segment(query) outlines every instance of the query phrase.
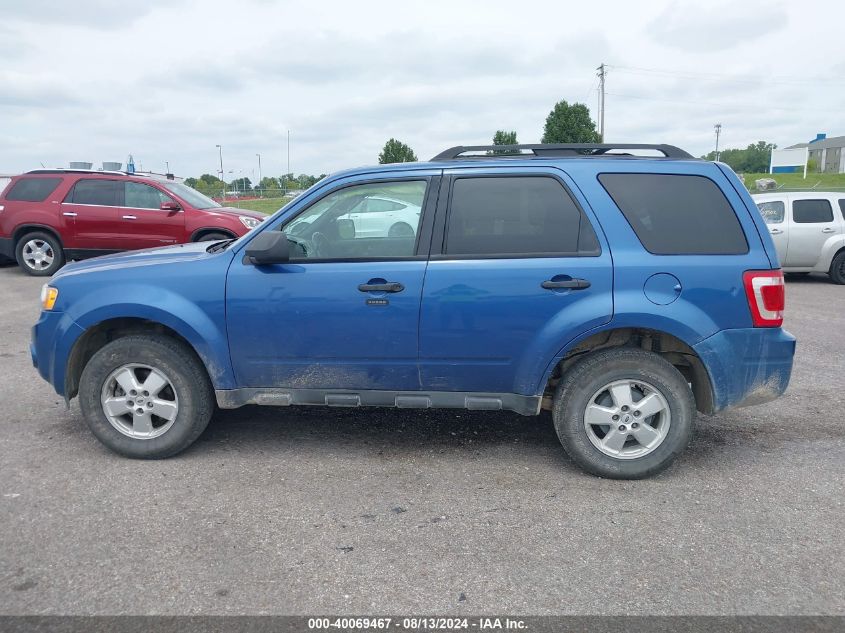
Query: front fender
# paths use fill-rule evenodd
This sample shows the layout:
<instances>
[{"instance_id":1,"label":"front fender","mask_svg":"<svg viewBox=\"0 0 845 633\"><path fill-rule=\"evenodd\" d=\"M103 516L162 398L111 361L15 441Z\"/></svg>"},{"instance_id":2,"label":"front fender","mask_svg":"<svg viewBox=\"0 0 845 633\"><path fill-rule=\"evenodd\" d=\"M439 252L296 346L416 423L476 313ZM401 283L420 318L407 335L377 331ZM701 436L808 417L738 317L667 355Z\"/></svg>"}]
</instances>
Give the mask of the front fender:
<instances>
[{"instance_id":1,"label":"front fender","mask_svg":"<svg viewBox=\"0 0 845 633\"><path fill-rule=\"evenodd\" d=\"M83 331L109 320L119 318L130 318L143 319L163 325L173 330L189 342L204 364L215 389L232 389L235 385L229 355L222 301L215 319L208 315L216 313L206 305L201 307L176 292L156 286L132 282L120 285L120 297L143 297L153 299L155 303L126 300L115 301L115 288L102 289L85 294L80 300L68 308L68 316L76 322ZM78 337L80 331L74 330Z\"/></svg>"},{"instance_id":2,"label":"front fender","mask_svg":"<svg viewBox=\"0 0 845 633\"><path fill-rule=\"evenodd\" d=\"M827 273L830 269L833 259L838 252L845 247L845 235L839 234L828 239L824 244L819 262L816 268L817 271Z\"/></svg>"}]
</instances>

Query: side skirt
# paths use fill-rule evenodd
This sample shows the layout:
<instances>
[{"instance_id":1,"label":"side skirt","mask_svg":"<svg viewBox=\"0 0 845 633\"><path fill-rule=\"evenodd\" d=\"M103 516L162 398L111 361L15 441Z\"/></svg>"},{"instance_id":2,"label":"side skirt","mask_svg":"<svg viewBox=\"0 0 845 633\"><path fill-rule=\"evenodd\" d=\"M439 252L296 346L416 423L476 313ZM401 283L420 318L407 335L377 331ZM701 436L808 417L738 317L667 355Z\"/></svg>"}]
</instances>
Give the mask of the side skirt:
<instances>
[{"instance_id":1,"label":"side skirt","mask_svg":"<svg viewBox=\"0 0 845 633\"><path fill-rule=\"evenodd\" d=\"M64 249L65 256L67 260L80 260L110 254L124 252L120 250L94 249Z\"/></svg>"},{"instance_id":2,"label":"side skirt","mask_svg":"<svg viewBox=\"0 0 845 633\"><path fill-rule=\"evenodd\" d=\"M347 390L242 388L231 390L215 390L218 407L225 409L231 409L250 404L274 406L284 406L301 405L351 407L372 406L425 409L430 408L453 408L473 410L507 410L528 416L540 414L541 396L527 396L505 393L455 392L434 391L430 392L411 392L368 390L359 391Z\"/></svg>"}]
</instances>

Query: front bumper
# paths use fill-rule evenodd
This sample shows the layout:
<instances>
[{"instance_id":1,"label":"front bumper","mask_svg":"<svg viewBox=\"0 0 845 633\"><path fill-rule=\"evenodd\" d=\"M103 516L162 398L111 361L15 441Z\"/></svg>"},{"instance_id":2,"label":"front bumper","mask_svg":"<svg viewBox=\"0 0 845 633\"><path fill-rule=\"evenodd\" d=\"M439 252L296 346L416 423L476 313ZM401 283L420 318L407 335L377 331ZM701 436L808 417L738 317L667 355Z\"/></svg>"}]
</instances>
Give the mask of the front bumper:
<instances>
[{"instance_id":1,"label":"front bumper","mask_svg":"<svg viewBox=\"0 0 845 633\"><path fill-rule=\"evenodd\" d=\"M38 320L32 329L31 335L30 352L33 364L44 379L51 383L58 394L65 396L65 375L69 356L73 345L84 330L63 312L51 311L42 311Z\"/></svg>"},{"instance_id":2,"label":"front bumper","mask_svg":"<svg viewBox=\"0 0 845 633\"><path fill-rule=\"evenodd\" d=\"M796 338L781 328L747 328L720 331L693 346L710 374L713 396L714 412L731 407L749 406L764 403L775 399L784 393L790 380L796 343Z\"/></svg>"}]
</instances>

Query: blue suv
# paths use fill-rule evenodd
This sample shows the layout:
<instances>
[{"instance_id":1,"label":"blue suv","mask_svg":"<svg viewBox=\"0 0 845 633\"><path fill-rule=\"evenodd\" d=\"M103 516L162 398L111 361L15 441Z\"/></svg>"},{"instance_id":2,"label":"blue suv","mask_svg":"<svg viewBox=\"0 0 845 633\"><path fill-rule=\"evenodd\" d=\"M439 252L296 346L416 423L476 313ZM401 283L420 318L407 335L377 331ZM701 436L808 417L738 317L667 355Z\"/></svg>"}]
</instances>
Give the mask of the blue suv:
<instances>
[{"instance_id":1,"label":"blue suv","mask_svg":"<svg viewBox=\"0 0 845 633\"><path fill-rule=\"evenodd\" d=\"M31 356L41 375L68 401L76 396L92 433L111 449L134 458L164 458L183 451L201 435L216 407L312 405L507 410L530 416L549 410L559 438L570 457L585 470L604 477L639 478L663 470L690 442L695 410L706 413L769 401L783 393L789 381L796 340L783 330L784 282L774 247L756 205L728 166L695 159L676 147L665 145L562 145L453 147L426 163L383 165L342 172L326 178L240 239L181 245L103 257L66 266L42 289L43 312L33 330Z\"/></svg>"}]
</instances>

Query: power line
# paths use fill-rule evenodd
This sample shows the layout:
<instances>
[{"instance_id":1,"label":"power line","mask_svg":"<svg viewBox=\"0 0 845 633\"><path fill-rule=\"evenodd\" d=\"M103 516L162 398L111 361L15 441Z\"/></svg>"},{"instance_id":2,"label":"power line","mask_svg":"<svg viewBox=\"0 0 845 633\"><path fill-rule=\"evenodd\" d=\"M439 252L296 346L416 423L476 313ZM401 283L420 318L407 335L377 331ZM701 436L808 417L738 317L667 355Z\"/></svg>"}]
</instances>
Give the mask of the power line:
<instances>
[{"instance_id":1,"label":"power line","mask_svg":"<svg viewBox=\"0 0 845 633\"><path fill-rule=\"evenodd\" d=\"M619 93L612 93L608 92L607 95L623 98L670 103L700 105L721 108L739 108L760 110L762 106L758 103L752 104L742 104L738 103L730 104L708 102L695 100L662 99L649 96L623 94ZM794 108L779 106L767 103L764 109L769 110L779 110L797 112L839 113L841 110L831 110L807 108Z\"/></svg>"},{"instance_id":2,"label":"power line","mask_svg":"<svg viewBox=\"0 0 845 633\"><path fill-rule=\"evenodd\" d=\"M607 65L615 70L625 73L652 75L671 77L702 79L714 81L743 82L756 82L766 84L801 85L817 85L823 82L830 82L832 78L816 77L802 79L787 77L760 77L721 73L705 73L656 69L639 67Z\"/></svg>"}]
</instances>

